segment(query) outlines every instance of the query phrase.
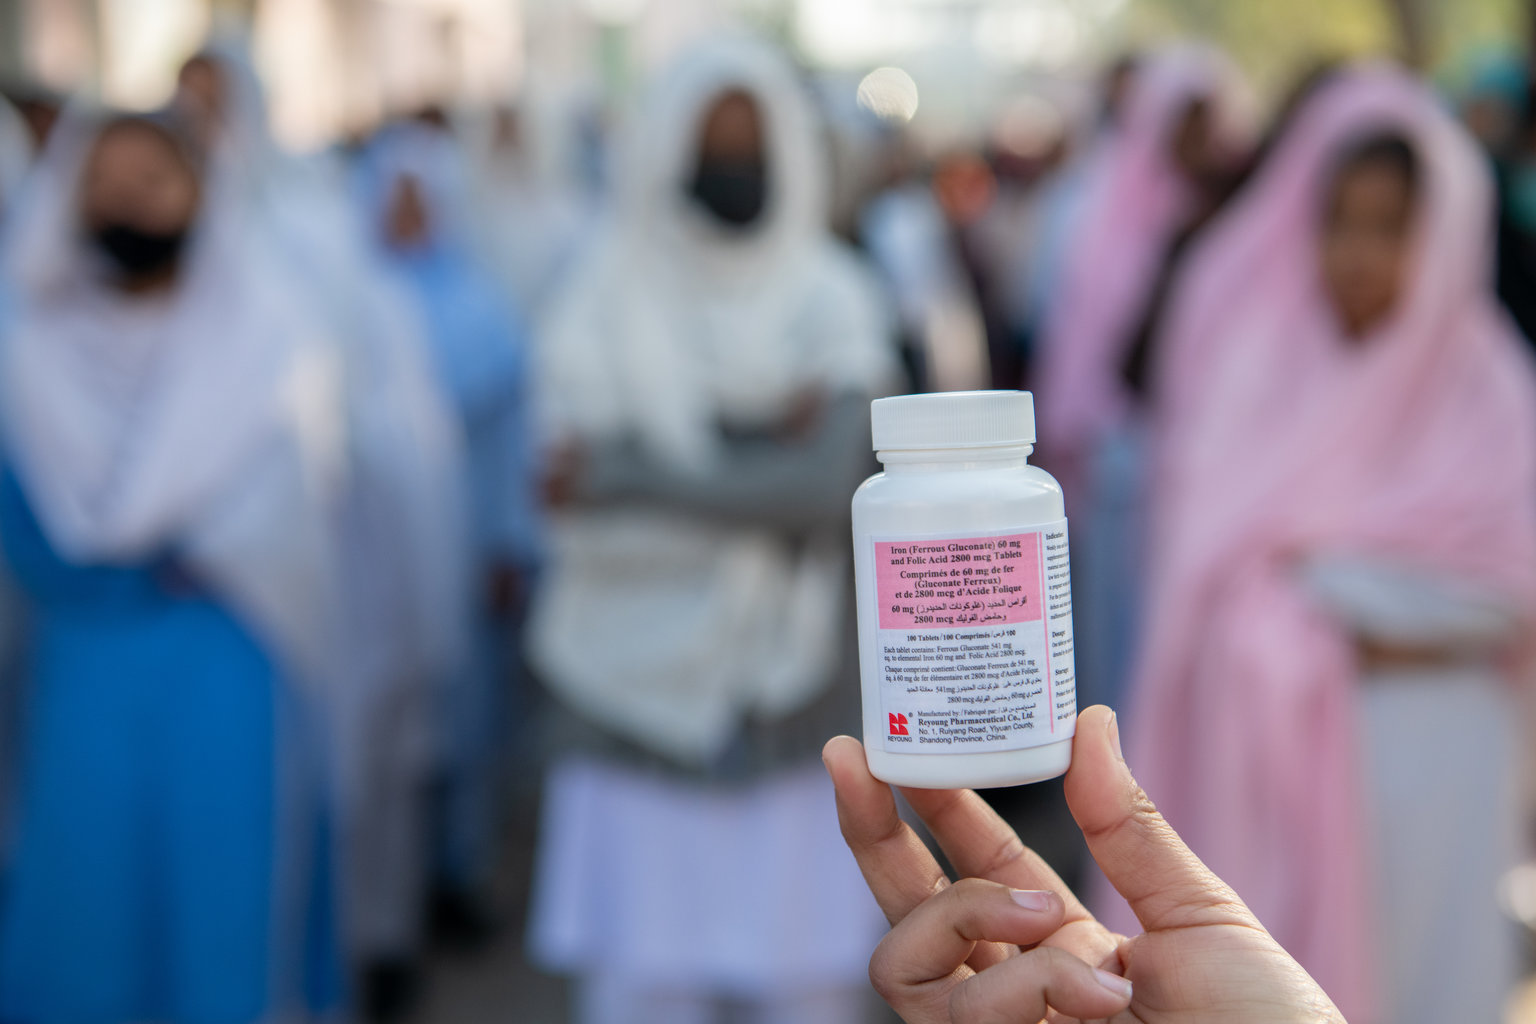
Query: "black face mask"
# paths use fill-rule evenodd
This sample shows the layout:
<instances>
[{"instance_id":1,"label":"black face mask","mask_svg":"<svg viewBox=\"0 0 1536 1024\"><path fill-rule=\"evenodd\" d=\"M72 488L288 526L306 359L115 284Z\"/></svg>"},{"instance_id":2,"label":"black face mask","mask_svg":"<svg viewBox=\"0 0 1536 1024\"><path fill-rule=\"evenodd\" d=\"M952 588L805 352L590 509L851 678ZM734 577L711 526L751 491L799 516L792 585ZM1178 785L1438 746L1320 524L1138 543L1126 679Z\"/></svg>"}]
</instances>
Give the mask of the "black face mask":
<instances>
[{"instance_id":1,"label":"black face mask","mask_svg":"<svg viewBox=\"0 0 1536 1024\"><path fill-rule=\"evenodd\" d=\"M687 189L689 196L722 223L737 228L747 228L760 218L768 200L768 181L765 164L758 160L701 160Z\"/></svg>"},{"instance_id":2,"label":"black face mask","mask_svg":"<svg viewBox=\"0 0 1536 1024\"><path fill-rule=\"evenodd\" d=\"M188 233L186 229L168 232L151 232L123 224L107 224L92 230L91 237L99 251L127 278L142 278L162 273L174 268L179 261Z\"/></svg>"}]
</instances>

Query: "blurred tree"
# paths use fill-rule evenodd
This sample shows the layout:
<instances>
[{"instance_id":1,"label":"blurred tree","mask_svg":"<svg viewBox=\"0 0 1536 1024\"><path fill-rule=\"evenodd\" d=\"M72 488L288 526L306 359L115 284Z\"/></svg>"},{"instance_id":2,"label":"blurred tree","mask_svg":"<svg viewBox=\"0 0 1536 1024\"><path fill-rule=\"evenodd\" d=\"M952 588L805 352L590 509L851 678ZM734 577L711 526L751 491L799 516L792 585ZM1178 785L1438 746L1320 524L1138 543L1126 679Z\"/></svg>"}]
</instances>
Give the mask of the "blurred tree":
<instances>
[{"instance_id":1,"label":"blurred tree","mask_svg":"<svg viewBox=\"0 0 1536 1024\"><path fill-rule=\"evenodd\" d=\"M1536 7L1531 0L1418 0L1426 6L1426 21L1431 66L1441 68L1464 60L1475 51L1493 48L1526 49L1530 41L1532 12Z\"/></svg>"},{"instance_id":2,"label":"blurred tree","mask_svg":"<svg viewBox=\"0 0 1536 1024\"><path fill-rule=\"evenodd\" d=\"M1523 46L1533 31L1531 10L1536 0L1135 0L1127 6L1125 27L1130 41L1192 35L1207 37L1227 48L1251 75L1262 93L1273 96L1320 57L1344 57L1369 53L1394 53L1420 67L1434 68L1458 61L1474 50L1500 44Z\"/></svg>"},{"instance_id":3,"label":"blurred tree","mask_svg":"<svg viewBox=\"0 0 1536 1024\"><path fill-rule=\"evenodd\" d=\"M1138 40L1191 35L1208 38L1226 48L1244 68L1264 95L1279 95L1296 76L1313 66L1319 58L1334 58L1381 51L1391 45L1393 32L1392 13L1386 5L1392 0L1138 0L1128 6L1131 37Z\"/></svg>"},{"instance_id":4,"label":"blurred tree","mask_svg":"<svg viewBox=\"0 0 1536 1024\"><path fill-rule=\"evenodd\" d=\"M1423 69L1429 63L1429 45L1427 17L1428 13L1426 0L1386 0L1396 23L1399 54L1410 66Z\"/></svg>"}]
</instances>

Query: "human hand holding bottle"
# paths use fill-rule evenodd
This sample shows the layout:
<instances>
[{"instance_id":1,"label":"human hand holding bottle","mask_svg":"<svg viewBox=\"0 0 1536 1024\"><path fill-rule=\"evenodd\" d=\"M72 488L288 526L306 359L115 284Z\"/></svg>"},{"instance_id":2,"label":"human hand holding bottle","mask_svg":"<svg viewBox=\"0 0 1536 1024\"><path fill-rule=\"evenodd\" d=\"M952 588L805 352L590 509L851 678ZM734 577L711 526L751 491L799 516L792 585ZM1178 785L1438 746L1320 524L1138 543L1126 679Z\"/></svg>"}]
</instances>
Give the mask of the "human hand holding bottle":
<instances>
[{"instance_id":1,"label":"human hand holding bottle","mask_svg":"<svg viewBox=\"0 0 1536 1024\"><path fill-rule=\"evenodd\" d=\"M1205 867L1166 823L1136 783L1120 752L1117 723L1110 709L1095 706L1080 714L1064 791L1094 859L1140 920L1145 933L1126 939L1099 924L1052 870L972 791L903 790L964 880L952 884L914 831L899 818L891 789L870 776L861 744L849 737L834 738L823 753L836 787L842 831L892 928L871 959L871 977L877 990L909 1024L1027 1024L1039 1021L1107 1020L1120 1024L1346 1024L1325 993L1270 935L1231 889Z\"/></svg>"}]
</instances>

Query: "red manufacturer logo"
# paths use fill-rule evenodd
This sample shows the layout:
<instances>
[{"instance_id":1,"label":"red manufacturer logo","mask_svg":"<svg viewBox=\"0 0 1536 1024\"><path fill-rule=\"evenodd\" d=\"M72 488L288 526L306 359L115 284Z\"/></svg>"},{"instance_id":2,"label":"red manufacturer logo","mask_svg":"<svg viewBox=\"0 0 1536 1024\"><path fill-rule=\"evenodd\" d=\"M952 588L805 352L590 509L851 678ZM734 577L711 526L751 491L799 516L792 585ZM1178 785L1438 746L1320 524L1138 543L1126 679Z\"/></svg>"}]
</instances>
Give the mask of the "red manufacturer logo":
<instances>
[{"instance_id":1,"label":"red manufacturer logo","mask_svg":"<svg viewBox=\"0 0 1536 1024\"><path fill-rule=\"evenodd\" d=\"M904 715L896 713L890 713L888 717L889 719L889 734L893 736L905 736L909 735L908 726L908 720Z\"/></svg>"}]
</instances>

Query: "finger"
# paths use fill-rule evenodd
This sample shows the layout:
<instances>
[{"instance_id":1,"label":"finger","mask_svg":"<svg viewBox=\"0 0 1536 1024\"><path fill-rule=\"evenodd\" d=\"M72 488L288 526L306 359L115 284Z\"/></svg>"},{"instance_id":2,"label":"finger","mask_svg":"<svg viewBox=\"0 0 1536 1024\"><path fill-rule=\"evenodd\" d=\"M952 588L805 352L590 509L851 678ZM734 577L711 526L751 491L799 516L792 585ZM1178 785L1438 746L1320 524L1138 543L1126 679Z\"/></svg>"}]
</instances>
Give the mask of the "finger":
<instances>
[{"instance_id":1,"label":"finger","mask_svg":"<svg viewBox=\"0 0 1536 1024\"><path fill-rule=\"evenodd\" d=\"M916 833L899 817L892 790L869 773L863 745L853 737L839 736L826 743L822 756L835 787L839 820L844 838L854 855L875 898L891 924L897 924L915 908L948 886L948 878Z\"/></svg>"},{"instance_id":2,"label":"finger","mask_svg":"<svg viewBox=\"0 0 1536 1024\"><path fill-rule=\"evenodd\" d=\"M831 739L823 750L824 761L833 780L842 832L875 898L891 925L897 924L915 908L949 885L949 880L922 840L899 816L891 788L873 778L869 772L863 746L858 740L844 736ZM977 946L971 956L970 966L980 970L1017 952L1009 947L986 944Z\"/></svg>"},{"instance_id":3,"label":"finger","mask_svg":"<svg viewBox=\"0 0 1536 1024\"><path fill-rule=\"evenodd\" d=\"M976 974L955 987L949 999L949 1021L953 1024L1016 1024L1044 1019L1049 1008L1074 1019L1104 1020L1128 1008L1131 1000L1131 984L1126 979L1095 968L1058 948L1041 947Z\"/></svg>"},{"instance_id":4,"label":"finger","mask_svg":"<svg viewBox=\"0 0 1536 1024\"><path fill-rule=\"evenodd\" d=\"M1000 884L978 879L964 879L915 908L883 939L870 961L870 979L876 990L900 1013L922 1018L947 1005L950 988L970 972L961 971L979 944L998 942L1030 946L1048 937L1060 926L1063 908L1060 898L1051 892L1014 890Z\"/></svg>"},{"instance_id":5,"label":"finger","mask_svg":"<svg viewBox=\"0 0 1536 1024\"><path fill-rule=\"evenodd\" d=\"M1052 890L1062 896L1070 920L1086 916L1086 911L1052 868L1022 841L1011 826L982 798L972 790L936 790L904 789L902 793L927 826L961 877L987 878L1016 888Z\"/></svg>"},{"instance_id":6,"label":"finger","mask_svg":"<svg viewBox=\"0 0 1536 1024\"><path fill-rule=\"evenodd\" d=\"M902 792L933 834L960 876L987 878L1018 889L1041 889L1056 892L1063 900L1066 924L1049 943L1091 963L1102 963L1118 948L1119 938L1100 925L1042 857L1029 848L985 800L972 790L912 790ZM978 969L986 964L977 959L972 962Z\"/></svg>"},{"instance_id":7,"label":"finger","mask_svg":"<svg viewBox=\"0 0 1536 1024\"><path fill-rule=\"evenodd\" d=\"M1148 931L1202 924L1258 924L1239 898L1199 860L1161 816L1134 779L1120 751L1118 727L1113 711L1098 705L1083 712L1078 721L1071 766L1065 778L1065 792L1071 812L1085 836L1093 858Z\"/></svg>"}]
</instances>

